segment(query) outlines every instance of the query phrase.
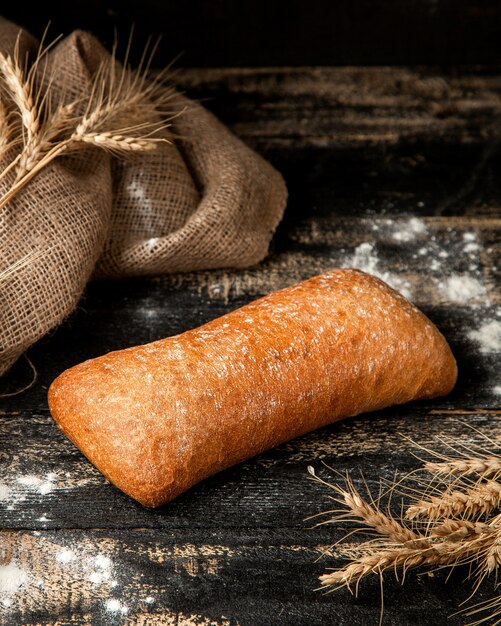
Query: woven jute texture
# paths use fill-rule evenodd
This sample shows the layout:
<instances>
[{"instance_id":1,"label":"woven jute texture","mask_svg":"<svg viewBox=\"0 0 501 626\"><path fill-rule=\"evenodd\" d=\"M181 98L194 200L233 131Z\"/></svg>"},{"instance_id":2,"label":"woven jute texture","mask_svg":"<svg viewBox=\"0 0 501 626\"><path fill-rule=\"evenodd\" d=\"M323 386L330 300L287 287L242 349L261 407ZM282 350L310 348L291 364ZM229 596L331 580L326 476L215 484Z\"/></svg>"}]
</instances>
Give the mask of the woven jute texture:
<instances>
[{"instance_id":1,"label":"woven jute texture","mask_svg":"<svg viewBox=\"0 0 501 626\"><path fill-rule=\"evenodd\" d=\"M160 143L154 150L122 160L93 146L54 160L37 174L0 212L0 374L4 373L27 348L59 323L74 309L90 278L113 278L226 267L239 268L257 263L266 255L271 237L283 214L287 193L282 177L264 160L245 145L199 104L177 94L172 99L174 109L181 112L174 120L170 132L171 143ZM40 68L39 85L44 89L49 75L51 92L63 102L80 98L84 107L95 74L109 54L89 33L76 31L52 48ZM12 54L20 28L0 18L0 51ZM18 45L21 56L30 59L36 54L38 43L22 30ZM12 185L12 176L0 180L0 196ZM14 156L0 163L2 170ZM21 262L31 254L30 263Z\"/></svg>"}]
</instances>

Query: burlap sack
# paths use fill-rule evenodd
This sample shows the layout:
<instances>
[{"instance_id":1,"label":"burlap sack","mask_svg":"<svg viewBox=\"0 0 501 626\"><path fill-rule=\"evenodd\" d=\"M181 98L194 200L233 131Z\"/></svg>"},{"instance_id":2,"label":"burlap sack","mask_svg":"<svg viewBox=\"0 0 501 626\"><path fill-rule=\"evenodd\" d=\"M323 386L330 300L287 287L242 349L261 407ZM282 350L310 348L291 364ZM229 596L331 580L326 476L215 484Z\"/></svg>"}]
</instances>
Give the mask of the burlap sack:
<instances>
[{"instance_id":1,"label":"burlap sack","mask_svg":"<svg viewBox=\"0 0 501 626\"><path fill-rule=\"evenodd\" d=\"M25 349L58 324L72 311L90 277L121 277L223 267L241 267L257 263L266 255L270 239L282 215L286 200L286 190L282 178L271 166L234 136L205 109L179 95L173 102L174 107L187 109L175 121L174 136L182 137L170 144L162 144L153 152L135 155L126 161L121 161L95 147L89 147L72 156L59 157L37 175L0 213L0 374L5 372ZM40 70L41 85L51 75L51 90L63 101L88 96L93 76L107 53L89 33L75 32L51 50ZM12 53L19 28L0 19L0 51ZM22 33L20 43L23 54L34 54L37 46L29 35ZM0 195L5 193L12 181L11 177L0 181ZM38 255L23 265L23 259L33 251Z\"/></svg>"}]
</instances>

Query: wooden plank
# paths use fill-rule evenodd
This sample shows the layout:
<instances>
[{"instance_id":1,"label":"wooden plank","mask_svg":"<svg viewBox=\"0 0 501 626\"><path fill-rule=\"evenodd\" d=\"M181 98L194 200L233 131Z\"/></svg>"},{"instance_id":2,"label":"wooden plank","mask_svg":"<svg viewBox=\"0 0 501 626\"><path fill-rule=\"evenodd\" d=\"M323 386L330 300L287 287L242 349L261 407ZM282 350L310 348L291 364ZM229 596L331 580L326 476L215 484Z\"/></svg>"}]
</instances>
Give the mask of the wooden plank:
<instances>
[{"instance_id":1,"label":"wooden plank","mask_svg":"<svg viewBox=\"0 0 501 626\"><path fill-rule=\"evenodd\" d=\"M342 472L348 471L357 482L361 470L375 491L380 477L388 478L395 471L406 472L420 465L412 455L418 451L412 440L421 445L446 450L438 440L441 435L464 445L487 447L486 437L499 441L501 411L433 410L415 406L389 409L335 424L287 443L204 481L171 503L155 511L146 509L112 486L102 476L59 431L47 412L32 414L26 411L1 415L0 420L0 438L2 454L0 469L0 528L21 529L96 528L153 528L178 529L225 529L230 537L235 528L303 528L303 518L323 510L326 495L324 488L308 480L307 466L311 464L322 473L324 462Z\"/></svg>"},{"instance_id":2,"label":"wooden plank","mask_svg":"<svg viewBox=\"0 0 501 626\"><path fill-rule=\"evenodd\" d=\"M373 151L377 144L390 145L401 143L416 144L420 142L436 145L440 142L483 143L490 139L499 140L501 132L498 121L501 84L500 73L471 69L449 74L435 68L355 67L310 68L267 68L246 70L238 68L181 70L176 75L176 81L189 95L203 99L203 103L224 118L240 136L256 145L279 146L293 148L341 146L345 148L362 146Z\"/></svg>"},{"instance_id":3,"label":"wooden plank","mask_svg":"<svg viewBox=\"0 0 501 626\"><path fill-rule=\"evenodd\" d=\"M131 624L167 626L310 625L338 624L362 626L378 622L380 602L379 582L375 577L362 583L358 600L346 589L327 595L317 591L319 575L343 563L334 549L325 557L326 548L341 537L341 530L328 527L292 531L278 528L255 531L242 530L228 537L217 530L188 530L182 534L161 530L2 532L3 559L0 570L11 575L0 603L0 619L3 624L44 625L57 626ZM469 593L462 569L446 583L444 571L431 578L408 573L403 588L390 573L385 577L384 606L385 626L425 624L444 626L464 624L464 619L450 617ZM493 597L493 585L485 583L478 593L477 600Z\"/></svg>"},{"instance_id":4,"label":"wooden plank","mask_svg":"<svg viewBox=\"0 0 501 626\"><path fill-rule=\"evenodd\" d=\"M55 332L40 342L30 353L40 375L36 383L22 398L22 407L40 410L46 408L46 390L51 381L64 369L83 360L114 350L172 335L196 326L236 308L257 297L333 267L357 267L378 275L415 301L440 328L451 343L459 362L460 380L456 392L448 398L433 402L430 406L441 407L496 408L499 404L498 392L501 355L499 350L501 250L498 219L465 217L450 218L434 217L420 219L399 217L361 218L303 214L287 217L275 244L275 252L259 266L245 270L201 272L191 274L125 281L99 282L91 284L76 313ZM20 361L2 381L2 392L12 392L28 383L32 374L25 361ZM19 397L2 399L4 410L19 407Z\"/></svg>"},{"instance_id":5,"label":"wooden plank","mask_svg":"<svg viewBox=\"0 0 501 626\"><path fill-rule=\"evenodd\" d=\"M501 90L498 76L481 70L442 77L432 70L235 70L186 73L183 79L190 92L217 96L214 108L251 144L271 158L286 175L291 195L288 210L274 240L270 257L257 267L239 271L223 270L157 278L91 283L76 313L29 352L39 374L36 383L25 394L0 400L0 529L0 567L17 567L26 573L9 579L16 590L0 596L0 624L72 624L323 624L367 625L378 621L379 584L368 581L358 602L345 591L327 597L313 591L319 574L338 563L336 555L316 561L321 552L348 529L309 529L305 518L330 506L324 487L307 479L308 464L328 478L323 462L348 473L361 486L360 469L374 491L380 478L417 468L409 438L425 446L445 448L436 438L445 436L463 445L486 445L485 435L499 441L500 411L500 228L499 133L493 125ZM335 266L357 266L376 273L410 296L445 333L458 359L460 377L456 390L447 398L377 412L338 423L286 444L208 479L159 511L148 511L110 485L59 431L47 411L46 388L64 368L102 353L174 334L208 321L259 296ZM448 586L441 575L433 579L412 577L405 588L390 583L385 592L385 624L460 624L464 620L447 618L467 595L460 572ZM31 371L22 359L1 382L0 393L12 391L30 381ZM482 588L481 599L491 595L489 585Z\"/></svg>"},{"instance_id":6,"label":"wooden plank","mask_svg":"<svg viewBox=\"0 0 501 626\"><path fill-rule=\"evenodd\" d=\"M405 214L410 215L499 215L501 188L498 175L501 159L499 151L500 125L498 120L501 83L499 73L477 68L449 74L429 68L343 68L199 69L181 71L176 79L189 95L199 98L249 144L269 158L285 176L290 192L289 214L308 209L313 212L323 211L345 215Z\"/></svg>"},{"instance_id":7,"label":"wooden plank","mask_svg":"<svg viewBox=\"0 0 501 626\"><path fill-rule=\"evenodd\" d=\"M260 265L247 270L199 272L163 279L168 282L201 292L207 291L207 296L227 300L244 295L261 295L334 267L356 267L377 275L422 307L438 306L491 305L499 302L500 295L497 288L501 277L501 219L464 217L448 218L438 217L420 218L362 217L303 213L303 215L287 215L275 245L275 252ZM453 289L458 282L458 290Z\"/></svg>"},{"instance_id":8,"label":"wooden plank","mask_svg":"<svg viewBox=\"0 0 501 626\"><path fill-rule=\"evenodd\" d=\"M46 395L48 386L61 371L83 360L97 356L109 351L147 342L180 332L205 322L245 303L250 297L235 297L229 302L188 291L170 291L164 288L159 293L165 304L148 306L151 291L145 288L148 295L145 302L135 308L121 308L122 298L130 298L130 284L123 283L107 290L107 297L117 296L113 304L99 309L81 310L50 336L46 338L30 351L31 358L38 371L38 378L35 384L19 398L15 396L2 399L2 410L43 410L47 408ZM501 359L495 333L500 321L498 305L450 307L446 305L422 307L448 339L459 364L459 382L453 393L445 398L439 398L426 403L431 408L499 408L499 377ZM25 360L21 359L2 382L2 392L21 388L32 380L32 373ZM224 283L214 282L213 289L219 290ZM139 290L134 293L139 298Z\"/></svg>"},{"instance_id":9,"label":"wooden plank","mask_svg":"<svg viewBox=\"0 0 501 626\"><path fill-rule=\"evenodd\" d=\"M428 145L425 140L413 144L400 141L397 145L373 144L368 143L357 147L339 145L334 138L326 147L318 146L278 146L265 143L257 145L250 137L244 139L265 155L285 177L290 196L286 217L304 214L306 208L313 214L328 214L344 216L368 216L372 217L401 215L410 216L450 216L459 215L499 217L501 202L501 184L498 174L501 164L499 150L485 145L466 144L456 141Z\"/></svg>"}]
</instances>

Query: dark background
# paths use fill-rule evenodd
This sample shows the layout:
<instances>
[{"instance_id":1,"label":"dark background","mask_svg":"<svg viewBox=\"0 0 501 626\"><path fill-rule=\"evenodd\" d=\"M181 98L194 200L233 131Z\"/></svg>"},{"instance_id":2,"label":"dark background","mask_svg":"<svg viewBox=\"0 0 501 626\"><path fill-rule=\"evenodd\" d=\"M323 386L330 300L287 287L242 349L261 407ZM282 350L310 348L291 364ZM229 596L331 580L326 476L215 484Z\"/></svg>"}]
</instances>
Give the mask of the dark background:
<instances>
[{"instance_id":1,"label":"dark background","mask_svg":"<svg viewBox=\"0 0 501 626\"><path fill-rule=\"evenodd\" d=\"M162 66L184 50L177 66L265 66L269 69L195 70L180 72L178 86L214 110L240 137L283 172L290 194L287 212L274 239L271 256L258 267L236 272L207 272L184 276L91 283L75 313L28 352L40 375L28 392L3 400L0 410L0 479L20 498L18 507L0 506L0 539L33 574L34 584L22 590L3 622L0 602L0 623L11 626L45 624L117 626L123 619L104 610L102 591L80 584L78 570L62 569L53 560L60 549L69 546L79 555L92 555L104 545L116 564L120 592L131 601L127 622L146 624L185 623L187 614L200 615L195 621L247 626L371 626L379 621L380 591L378 578L365 581L357 600L346 589L330 595L315 592L319 575L343 562L334 558L318 559L318 548L335 543L352 529L351 524L313 528L305 518L332 506L325 487L308 481L307 464L329 481L337 479L321 463L349 474L363 491L361 473L375 495L381 478L390 480L419 466L411 440L433 447L446 436L461 445L486 447L484 436L499 438L499 353L482 354L468 334L494 318L500 298L495 294L500 275L501 137L499 122L501 95L501 0L331 0L275 2L271 0L114 0L49 0L30 7L26 0L9 0L0 12L40 35L51 18L50 38L78 27L89 29L110 45L115 27L123 41L136 22L134 50L139 51L148 34L163 34L163 42L155 61ZM147 342L193 328L274 289L347 262L362 242L374 242L381 268L412 283L418 305L442 329L459 361L460 378L455 392L447 398L385 410L339 423L284 445L208 479L158 511L147 510L111 486L57 428L47 409L46 389L58 373L80 361L112 350ZM403 587L388 571L384 593L384 626L453 626L480 618L452 617L471 590L461 569L446 583L446 571L429 578L410 573ZM471 260L463 254L466 238L473 235L480 241L473 274L489 287L474 305L448 302L438 294L435 281L465 273ZM45 476L50 470L65 476L53 493L43 495L18 483L18 476ZM411 217L424 220L428 230L411 242L393 240L391 228L404 228ZM26 386L32 373L23 358L10 371L0 393ZM485 600L495 593L492 579L484 583L477 600ZM350 65L356 67L288 70L296 65ZM421 67L359 69L356 65L388 65ZM150 591L156 598L154 606L141 603ZM419 253L425 242L431 256L424 258Z\"/></svg>"},{"instance_id":2,"label":"dark background","mask_svg":"<svg viewBox=\"0 0 501 626\"><path fill-rule=\"evenodd\" d=\"M136 26L135 42L144 42L148 35L162 35L163 40L155 62L164 65L183 52L178 65L191 66L386 65L472 65L476 64L493 65L501 63L501 1L494 0L292 0L279 2L271 0L69 0L59 1L51 0L27 7L26 3L21 1L6 4L2 11L4 16L26 26L39 36L50 19L52 36L78 28L89 29L106 43L112 43L115 27L122 39L126 39L132 24Z\"/></svg>"}]
</instances>

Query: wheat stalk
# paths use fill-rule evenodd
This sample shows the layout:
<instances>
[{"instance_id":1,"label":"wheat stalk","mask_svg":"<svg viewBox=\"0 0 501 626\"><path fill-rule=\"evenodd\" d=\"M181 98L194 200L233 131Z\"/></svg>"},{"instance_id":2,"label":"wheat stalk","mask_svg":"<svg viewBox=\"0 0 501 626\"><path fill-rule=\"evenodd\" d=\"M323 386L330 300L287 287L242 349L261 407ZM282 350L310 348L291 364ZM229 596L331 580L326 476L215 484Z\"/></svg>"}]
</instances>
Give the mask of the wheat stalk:
<instances>
[{"instance_id":1,"label":"wheat stalk","mask_svg":"<svg viewBox=\"0 0 501 626\"><path fill-rule=\"evenodd\" d=\"M49 253L50 250L45 249L43 250L33 250L24 256L0 271L0 285L10 279L11 277L20 273L20 271L31 265L35 261Z\"/></svg>"},{"instance_id":2,"label":"wheat stalk","mask_svg":"<svg viewBox=\"0 0 501 626\"><path fill-rule=\"evenodd\" d=\"M380 574L389 569L401 568L405 570L426 564L436 566L446 565L457 561L457 550L441 550L434 546L428 546L415 548L402 546L377 551L362 557L344 568L319 576L323 588L334 586L350 585L353 581L358 582L366 576L372 573Z\"/></svg>"},{"instance_id":3,"label":"wheat stalk","mask_svg":"<svg viewBox=\"0 0 501 626\"><path fill-rule=\"evenodd\" d=\"M344 521L351 521L362 520L367 526L372 528L382 535L385 535L393 541L405 543L421 539L421 535L409 528L405 526L389 515L386 514L376 506L374 506L365 501L353 484L351 480L346 479L346 489L322 481L315 473L311 465L308 469L311 476L315 479L325 484L329 484L332 489L340 495L340 498L332 498L336 501L348 507L348 511L336 516L330 518L322 523L328 523Z\"/></svg>"},{"instance_id":4,"label":"wheat stalk","mask_svg":"<svg viewBox=\"0 0 501 626\"><path fill-rule=\"evenodd\" d=\"M9 122L9 115L6 107L3 101L0 99L0 160L4 157L8 150L10 146L10 138L11 130Z\"/></svg>"},{"instance_id":5,"label":"wheat stalk","mask_svg":"<svg viewBox=\"0 0 501 626\"><path fill-rule=\"evenodd\" d=\"M429 537L445 539L449 541L461 541L468 538L473 538L483 534L490 534L496 531L489 524L482 522L472 522L468 520L460 519L445 519L439 524L432 527L429 533Z\"/></svg>"},{"instance_id":6,"label":"wheat stalk","mask_svg":"<svg viewBox=\"0 0 501 626\"><path fill-rule=\"evenodd\" d=\"M95 76L83 115L75 116L77 101L59 105L53 114L41 108L51 102L51 80L43 96L35 90L37 68L47 49L41 51L27 75L22 71L18 57L19 53L16 45L15 58L0 54L0 79L22 121L22 150L2 171L0 179L16 167L16 177L13 183L0 199L0 209L4 207L30 180L55 159L65 153L90 145L107 150L119 156L152 150L160 143L169 142L168 137L159 133L171 125L162 116L173 92L159 85L158 81L148 79L145 72L134 72L125 67L118 71L114 58L102 64Z\"/></svg>"},{"instance_id":7,"label":"wheat stalk","mask_svg":"<svg viewBox=\"0 0 501 626\"><path fill-rule=\"evenodd\" d=\"M463 458L452 459L442 462L429 462L425 463L424 468L429 472L438 475L446 475L459 474L465 476L473 474L477 474L482 477L489 478L501 473L501 458L494 456L483 458Z\"/></svg>"},{"instance_id":8,"label":"wheat stalk","mask_svg":"<svg viewBox=\"0 0 501 626\"><path fill-rule=\"evenodd\" d=\"M428 500L422 500L413 505L409 506L406 512L406 518L410 520L425 517L429 519L438 519L442 517L453 517L459 515L467 517L474 515L480 515L489 513L498 507L501 501L501 484L496 481L489 480L463 492L458 490L443 493L438 496L433 496Z\"/></svg>"},{"instance_id":9,"label":"wheat stalk","mask_svg":"<svg viewBox=\"0 0 501 626\"><path fill-rule=\"evenodd\" d=\"M36 134L39 128L39 115L35 105L35 100L32 93L32 87L29 80L25 78L17 59L0 52L0 71L2 75L4 87L12 99L17 108L22 123L23 133L25 136L25 143L29 143Z\"/></svg>"},{"instance_id":10,"label":"wheat stalk","mask_svg":"<svg viewBox=\"0 0 501 626\"><path fill-rule=\"evenodd\" d=\"M81 142L95 145L117 153L124 153L138 151L147 151L156 148L156 142L163 141L161 138L143 138L131 137L126 135L122 135L112 132L87 132L79 136L72 137L72 141L81 141Z\"/></svg>"},{"instance_id":11,"label":"wheat stalk","mask_svg":"<svg viewBox=\"0 0 501 626\"><path fill-rule=\"evenodd\" d=\"M451 568L461 565L469 565L469 577L474 581L473 594L486 576L496 573L501 563L501 513L491 514L501 503L501 483L496 480L500 473L501 458L495 455L473 456L469 458L447 458L442 462L426 462L423 467L434 476L442 476L441 493L433 477L428 483L421 482L417 491L419 499L402 511L403 520L395 518L389 510L387 514L380 509L381 495L375 503L369 492L370 503L365 500L347 477L343 486L333 485L317 477L312 468L307 469L312 476L336 492L334 500L345 507L340 511L327 511L329 518L327 522L362 521L365 527L378 533L378 539L364 541L356 546L339 544L338 552L351 561L345 566L320 576L321 589L329 592L340 587L356 584L356 591L361 580L374 573L380 576L389 569L405 572L414 567ZM492 618L501 614L501 600L497 598L463 611L469 615L490 610ZM385 494L391 497L401 481L390 484ZM477 474L479 478L473 485L467 477ZM475 623L487 621L487 616Z\"/></svg>"},{"instance_id":12,"label":"wheat stalk","mask_svg":"<svg viewBox=\"0 0 501 626\"><path fill-rule=\"evenodd\" d=\"M66 105L60 105L53 114L51 114L30 143L26 145L21 154L19 162L16 170L17 180L21 179L37 165L41 161L43 156L49 152L57 142L59 137L70 127L72 122L75 108L77 103L72 102Z\"/></svg>"}]
</instances>

